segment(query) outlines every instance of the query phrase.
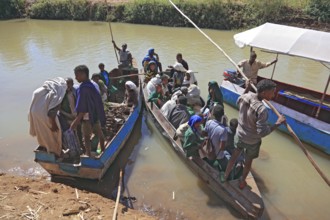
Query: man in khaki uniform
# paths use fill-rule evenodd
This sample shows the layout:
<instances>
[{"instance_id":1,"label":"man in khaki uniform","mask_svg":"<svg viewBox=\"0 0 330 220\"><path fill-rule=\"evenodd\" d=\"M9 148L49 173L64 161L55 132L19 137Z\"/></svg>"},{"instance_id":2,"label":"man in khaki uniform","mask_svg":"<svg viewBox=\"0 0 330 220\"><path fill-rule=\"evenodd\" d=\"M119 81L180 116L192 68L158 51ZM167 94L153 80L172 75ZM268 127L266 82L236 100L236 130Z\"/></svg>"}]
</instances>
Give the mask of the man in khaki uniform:
<instances>
[{"instance_id":1,"label":"man in khaki uniform","mask_svg":"<svg viewBox=\"0 0 330 220\"><path fill-rule=\"evenodd\" d=\"M257 60L256 61L257 56L255 52L253 50L250 55L250 59L248 61L247 59L242 61L238 63L238 67L242 68L243 73L245 74L247 78L251 80L252 83L256 85L257 83L258 70L261 69L265 68L277 62L277 59L273 60L272 62L262 63L261 61Z\"/></svg>"}]
</instances>

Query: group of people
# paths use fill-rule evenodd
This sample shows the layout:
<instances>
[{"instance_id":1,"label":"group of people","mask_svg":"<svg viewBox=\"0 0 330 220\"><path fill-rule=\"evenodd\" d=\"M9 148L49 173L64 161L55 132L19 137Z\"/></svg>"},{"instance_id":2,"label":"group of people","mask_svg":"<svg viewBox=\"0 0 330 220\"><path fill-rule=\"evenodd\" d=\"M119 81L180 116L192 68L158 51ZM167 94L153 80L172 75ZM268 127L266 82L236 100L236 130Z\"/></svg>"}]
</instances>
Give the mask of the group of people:
<instances>
[{"instance_id":1,"label":"group of people","mask_svg":"<svg viewBox=\"0 0 330 220\"><path fill-rule=\"evenodd\" d=\"M98 137L101 152L105 151L104 125L106 121L104 108L104 104L110 96L117 92L117 88L112 86L109 74L104 68L104 64L99 64L100 73L94 73L90 80L89 75L89 68L85 65L80 65L74 68L74 74L79 85L75 86L72 78L68 78L64 79L60 77L46 81L43 86L34 91L29 113L30 130L30 134L37 137L39 146L48 152L54 154L62 159L67 151L76 151L73 159L77 159L83 153L87 156L91 156L91 138L92 134ZM138 105L138 94L137 87L132 81L125 81L125 97L122 104L134 108ZM77 140L75 146L61 146L65 143L71 142L65 139L66 137Z\"/></svg>"},{"instance_id":2,"label":"group of people","mask_svg":"<svg viewBox=\"0 0 330 220\"><path fill-rule=\"evenodd\" d=\"M286 121L284 116L279 117L275 124L271 126L267 124L268 112L262 100L271 100L274 96L276 85L273 81L266 79L257 83L257 76L258 70L269 66L277 62L277 60L267 63L263 63L255 59L257 56L253 50L249 59L241 62L237 65L243 68L243 71L247 78L244 94L240 96L237 102L239 109L238 119L234 118L229 121L225 115L223 100L223 96L217 82L211 80L208 85L208 91L209 95L206 103L199 97L200 93L196 79L193 74L191 75L186 61L182 59L182 54L178 53L177 57L177 61L173 66L169 66L170 70L169 74L162 73L158 55L155 56L154 49L150 49L143 62L143 66L145 67L146 77L145 81L149 95L148 101L156 105L173 126L176 130L176 138L180 138L182 145L187 157L198 157L203 159L220 172L220 179L223 183L229 179L240 178L240 182L239 186L242 190L246 185L246 178L251 168L252 162L259 154L262 138L269 134ZM256 84L257 92L250 92L252 83ZM190 91L199 91L193 94Z\"/></svg>"}]
</instances>

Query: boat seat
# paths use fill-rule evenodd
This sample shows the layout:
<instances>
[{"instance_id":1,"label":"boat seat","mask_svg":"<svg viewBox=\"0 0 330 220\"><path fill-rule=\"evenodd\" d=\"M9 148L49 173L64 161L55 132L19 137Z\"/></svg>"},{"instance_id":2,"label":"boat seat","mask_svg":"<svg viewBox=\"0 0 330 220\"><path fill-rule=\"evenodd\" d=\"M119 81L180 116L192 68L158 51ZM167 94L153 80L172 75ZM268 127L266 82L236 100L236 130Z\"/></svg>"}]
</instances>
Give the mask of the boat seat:
<instances>
[{"instance_id":1,"label":"boat seat","mask_svg":"<svg viewBox=\"0 0 330 220\"><path fill-rule=\"evenodd\" d=\"M289 99L295 100L309 105L315 107L319 107L320 104L318 103L316 98L312 98L305 96L302 93L301 95L287 90L280 90L277 94L285 97ZM323 109L329 111L330 111L330 103L326 102L322 104L321 109ZM315 99L315 101L313 100L311 99Z\"/></svg>"}]
</instances>

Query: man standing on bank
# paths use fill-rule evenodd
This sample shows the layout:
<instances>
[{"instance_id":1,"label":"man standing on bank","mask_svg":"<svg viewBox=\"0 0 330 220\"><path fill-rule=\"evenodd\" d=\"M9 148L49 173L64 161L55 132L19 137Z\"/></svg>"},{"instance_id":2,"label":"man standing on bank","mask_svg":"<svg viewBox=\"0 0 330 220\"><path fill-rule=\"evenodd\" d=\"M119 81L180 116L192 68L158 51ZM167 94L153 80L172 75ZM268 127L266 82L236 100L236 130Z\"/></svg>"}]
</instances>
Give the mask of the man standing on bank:
<instances>
[{"instance_id":1,"label":"man standing on bank","mask_svg":"<svg viewBox=\"0 0 330 220\"><path fill-rule=\"evenodd\" d=\"M251 51L250 58L249 60L242 60L242 61L238 63L238 67L242 68L243 73L245 74L247 78L251 80L252 83L256 85L257 83L258 70L261 69L268 67L273 64L277 62L277 59L273 60L272 62L262 63L261 61L257 60L256 61L257 55L255 52L256 51Z\"/></svg>"},{"instance_id":2,"label":"man standing on bank","mask_svg":"<svg viewBox=\"0 0 330 220\"><path fill-rule=\"evenodd\" d=\"M243 95L238 98L237 103L239 110L238 125L235 137L235 146L236 148L229 162L224 175L224 180L227 179L237 159L243 150L245 150L245 164L239 186L242 190L247 184L245 180L248 174L251 169L252 161L259 156L259 152L261 144L261 139L269 134L286 121L285 117L281 115L274 125L270 126L267 122L268 116L268 111L262 100L264 99L269 101L274 97L274 93L276 89L276 84L272 80L264 79L257 84L257 93L248 92L251 86L249 79L247 82L248 86L246 88Z\"/></svg>"}]
</instances>

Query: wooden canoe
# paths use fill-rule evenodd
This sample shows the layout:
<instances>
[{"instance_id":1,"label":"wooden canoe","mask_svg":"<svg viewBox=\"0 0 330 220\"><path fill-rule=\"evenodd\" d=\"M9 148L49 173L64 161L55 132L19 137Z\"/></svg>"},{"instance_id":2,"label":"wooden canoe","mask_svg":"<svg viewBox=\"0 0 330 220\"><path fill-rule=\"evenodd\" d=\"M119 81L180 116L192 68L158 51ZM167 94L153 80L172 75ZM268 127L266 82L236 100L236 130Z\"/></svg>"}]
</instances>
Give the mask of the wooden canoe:
<instances>
[{"instance_id":1,"label":"wooden canoe","mask_svg":"<svg viewBox=\"0 0 330 220\"><path fill-rule=\"evenodd\" d=\"M129 114L125 121L121 126L118 131L113 137L106 145L105 151L101 154L95 157L80 157L80 163L76 164L64 162L62 162L61 158L56 158L54 154L45 152L38 147L35 151L35 161L41 165L49 174L59 176L66 176L83 178L90 179L101 179L110 166L113 162L121 150L124 146L132 131L140 115L142 108L142 98L141 85L139 81L139 96L138 106L131 112ZM119 89L119 93L124 93L124 92ZM118 102L122 102L119 97ZM138 72L136 68L136 75Z\"/></svg>"},{"instance_id":2,"label":"wooden canoe","mask_svg":"<svg viewBox=\"0 0 330 220\"><path fill-rule=\"evenodd\" d=\"M273 80L277 85L276 94L274 98L271 102L272 104L280 113L285 115L287 121L300 139L305 142L310 144L329 155L330 153L330 95L325 95L325 101L320 111L318 119L314 116L319 105L318 100L322 97L322 93L274 80ZM224 98L224 102L236 108L237 108L236 102L239 96L244 92L244 88L227 80L223 80L220 86ZM269 116L267 121L271 124L275 124L277 118L276 114L267 106ZM284 132L289 133L289 132L285 126L280 126L279 129ZM262 77L258 77L258 80L265 79Z\"/></svg>"},{"instance_id":3,"label":"wooden canoe","mask_svg":"<svg viewBox=\"0 0 330 220\"><path fill-rule=\"evenodd\" d=\"M178 155L196 175L202 179L216 194L235 209L246 218L257 218L261 216L264 209L264 205L261 194L251 173L248 175L247 180L248 186L241 190L238 187L238 180L229 181L221 184L219 172L212 167L202 159L190 159L186 157L179 139L175 140L173 139L176 130L161 112L159 108L155 105L151 105L151 103L147 102L148 98L146 87L143 87L142 90L147 111L151 114L159 126L157 126L165 137L173 144L171 145ZM143 81L142 76L139 81Z\"/></svg>"}]
</instances>

